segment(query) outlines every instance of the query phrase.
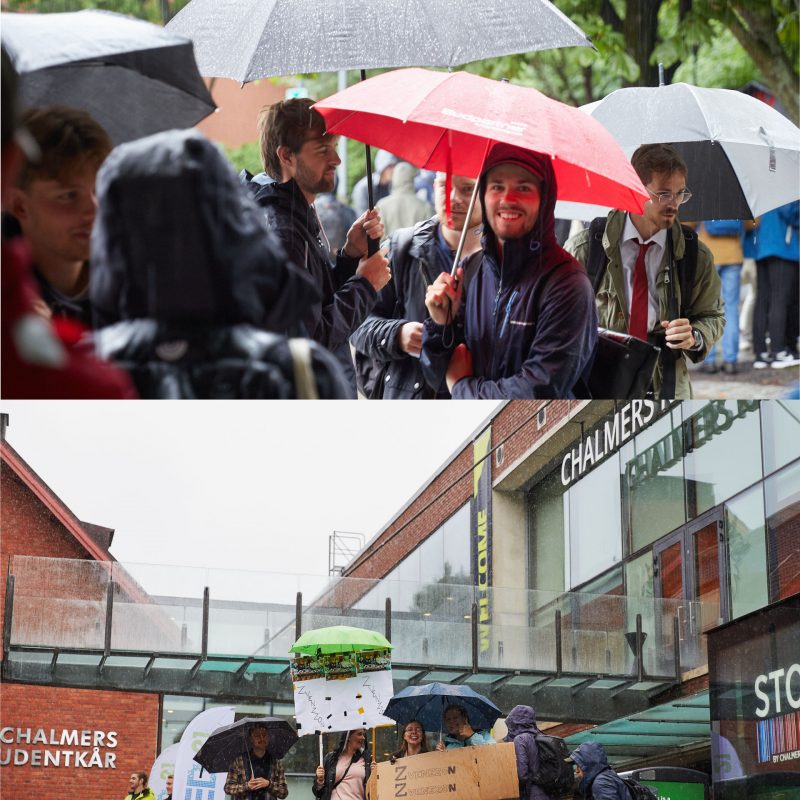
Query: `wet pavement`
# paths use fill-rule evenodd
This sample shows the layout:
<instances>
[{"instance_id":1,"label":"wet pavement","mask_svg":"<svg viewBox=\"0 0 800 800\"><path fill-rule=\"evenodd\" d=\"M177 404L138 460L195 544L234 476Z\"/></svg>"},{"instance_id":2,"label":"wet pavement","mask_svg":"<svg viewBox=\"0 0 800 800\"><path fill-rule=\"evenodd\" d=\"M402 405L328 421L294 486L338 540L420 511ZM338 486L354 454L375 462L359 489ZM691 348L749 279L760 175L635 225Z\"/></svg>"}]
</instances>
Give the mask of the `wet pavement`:
<instances>
[{"instance_id":1,"label":"wet pavement","mask_svg":"<svg viewBox=\"0 0 800 800\"><path fill-rule=\"evenodd\" d=\"M787 397L792 390L796 391L800 385L800 365L793 365L779 369L771 367L756 370L753 366L752 356L743 356L737 364L738 372L732 376L720 372L709 374L702 372L699 365L690 365L690 375L695 398L702 399L773 399Z\"/></svg>"}]
</instances>

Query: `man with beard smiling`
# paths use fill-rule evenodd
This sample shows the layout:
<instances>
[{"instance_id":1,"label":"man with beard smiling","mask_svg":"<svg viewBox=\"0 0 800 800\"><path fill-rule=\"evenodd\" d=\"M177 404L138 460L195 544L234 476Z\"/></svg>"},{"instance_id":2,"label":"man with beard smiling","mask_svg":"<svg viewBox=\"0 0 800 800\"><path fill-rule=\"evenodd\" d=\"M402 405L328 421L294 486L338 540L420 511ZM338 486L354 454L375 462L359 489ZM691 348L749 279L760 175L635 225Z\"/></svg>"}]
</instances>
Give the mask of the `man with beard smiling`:
<instances>
[{"instance_id":1,"label":"man with beard smiling","mask_svg":"<svg viewBox=\"0 0 800 800\"><path fill-rule=\"evenodd\" d=\"M685 312L670 320L666 267L669 256L667 236L671 237L675 261L682 259L687 249L686 240L677 216L679 206L690 199L691 193L687 187L688 168L680 155L671 145L649 144L638 148L630 159L634 168L651 197L640 216L615 209L608 216L602 238L607 265L597 285L596 301L601 326L651 341L662 349L652 384L655 397L691 398L691 387L686 359L701 363L721 335L724 327L720 281L711 251L699 241L690 298L682 298L678 270L671 270L679 308ZM583 263L588 264L592 233L586 229L568 241L565 248ZM674 381L674 390L661 391Z\"/></svg>"},{"instance_id":2,"label":"man with beard smiling","mask_svg":"<svg viewBox=\"0 0 800 800\"><path fill-rule=\"evenodd\" d=\"M428 316L423 325L422 367L429 385L437 386L444 375L453 398L533 399L574 397L574 386L586 380L597 337L597 320L591 285L583 267L556 243L554 213L557 187L550 156L496 143L488 155L478 185L483 207L483 260L467 288L464 304L461 267L455 276L443 271L426 293Z\"/></svg>"},{"instance_id":3,"label":"man with beard smiling","mask_svg":"<svg viewBox=\"0 0 800 800\"><path fill-rule=\"evenodd\" d=\"M313 205L316 193L333 191L336 168L341 162L337 152L338 137L327 135L323 117L312 108L313 101L307 98L296 98L274 104L263 111L259 119L260 147L264 170L276 181L267 185L249 183L255 199L265 210L268 227L277 235L294 264L310 272L319 288L320 302L313 304L303 318L304 333L333 352L344 368L354 399L356 395L355 373L349 347L349 336L362 323L377 301L379 291L388 281L391 274L384 254L380 251L368 258L367 239L381 240L384 230L378 211L366 211L352 225L334 263L330 259L327 240Z\"/></svg>"},{"instance_id":4,"label":"man with beard smiling","mask_svg":"<svg viewBox=\"0 0 800 800\"><path fill-rule=\"evenodd\" d=\"M111 150L112 144L104 129L87 112L62 106L53 106L28 110L21 120L39 146L42 158L36 163L27 162L22 170L12 195L10 225L15 220L30 246L33 259L33 273L45 303L38 308L45 316L70 317L90 327L92 323L88 294L89 278L90 239L97 208L95 182L98 169Z\"/></svg>"}]
</instances>

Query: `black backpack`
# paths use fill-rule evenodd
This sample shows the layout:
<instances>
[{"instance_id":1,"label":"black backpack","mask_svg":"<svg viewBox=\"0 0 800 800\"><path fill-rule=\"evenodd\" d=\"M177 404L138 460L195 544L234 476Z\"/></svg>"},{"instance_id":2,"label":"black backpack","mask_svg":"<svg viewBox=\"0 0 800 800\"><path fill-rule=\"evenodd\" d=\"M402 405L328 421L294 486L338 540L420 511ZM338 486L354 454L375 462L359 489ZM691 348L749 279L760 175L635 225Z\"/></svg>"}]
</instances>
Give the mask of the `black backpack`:
<instances>
[{"instance_id":1,"label":"black backpack","mask_svg":"<svg viewBox=\"0 0 800 800\"><path fill-rule=\"evenodd\" d=\"M643 784L632 778L619 776L628 790L631 800L658 800L658 793L652 788Z\"/></svg>"},{"instance_id":2,"label":"black backpack","mask_svg":"<svg viewBox=\"0 0 800 800\"><path fill-rule=\"evenodd\" d=\"M539 762L539 769L531 781L550 795L559 797L571 794L574 782L573 766L565 760L570 757L570 752L564 740L558 737L536 732L534 736L538 750Z\"/></svg>"}]
</instances>

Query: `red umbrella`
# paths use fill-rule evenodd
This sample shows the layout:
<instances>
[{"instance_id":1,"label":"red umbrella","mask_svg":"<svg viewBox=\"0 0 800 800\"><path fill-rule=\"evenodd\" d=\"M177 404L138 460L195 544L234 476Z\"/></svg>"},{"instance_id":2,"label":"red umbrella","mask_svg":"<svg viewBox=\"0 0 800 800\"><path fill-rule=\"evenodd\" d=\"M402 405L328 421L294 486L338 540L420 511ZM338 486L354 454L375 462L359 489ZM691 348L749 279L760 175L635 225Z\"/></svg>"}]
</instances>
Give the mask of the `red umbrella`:
<instances>
[{"instance_id":1,"label":"red umbrella","mask_svg":"<svg viewBox=\"0 0 800 800\"><path fill-rule=\"evenodd\" d=\"M420 167L464 175L478 175L489 146L496 141L551 155L558 184L558 199L603 205L640 213L649 196L619 145L602 125L578 109L552 99L534 89L491 80L464 72L449 73L413 68L388 72L354 85L314 105L325 118L327 130L387 150Z\"/></svg>"}]
</instances>

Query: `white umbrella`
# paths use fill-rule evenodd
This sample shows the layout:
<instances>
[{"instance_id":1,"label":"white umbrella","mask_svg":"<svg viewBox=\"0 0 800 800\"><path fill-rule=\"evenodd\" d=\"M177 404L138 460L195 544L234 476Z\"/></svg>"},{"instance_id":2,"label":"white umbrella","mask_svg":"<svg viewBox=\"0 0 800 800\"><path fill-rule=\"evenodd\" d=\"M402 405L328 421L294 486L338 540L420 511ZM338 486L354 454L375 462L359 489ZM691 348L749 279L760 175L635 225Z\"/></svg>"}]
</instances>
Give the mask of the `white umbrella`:
<instances>
[{"instance_id":1,"label":"white umbrella","mask_svg":"<svg viewBox=\"0 0 800 800\"><path fill-rule=\"evenodd\" d=\"M603 99L581 107L609 130L629 157L639 145L651 143L670 143L681 153L688 166L688 186L693 193L693 198L679 209L681 218L687 220L723 219L750 219L800 198L800 130L776 110L749 95L733 90L699 87L681 83L666 86L625 88L613 92ZM557 205L556 215L564 218L589 219L609 211L601 207L567 203Z\"/></svg>"}]
</instances>

